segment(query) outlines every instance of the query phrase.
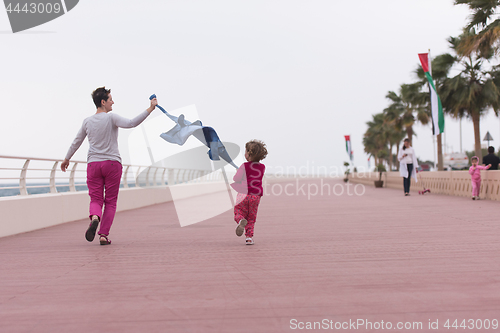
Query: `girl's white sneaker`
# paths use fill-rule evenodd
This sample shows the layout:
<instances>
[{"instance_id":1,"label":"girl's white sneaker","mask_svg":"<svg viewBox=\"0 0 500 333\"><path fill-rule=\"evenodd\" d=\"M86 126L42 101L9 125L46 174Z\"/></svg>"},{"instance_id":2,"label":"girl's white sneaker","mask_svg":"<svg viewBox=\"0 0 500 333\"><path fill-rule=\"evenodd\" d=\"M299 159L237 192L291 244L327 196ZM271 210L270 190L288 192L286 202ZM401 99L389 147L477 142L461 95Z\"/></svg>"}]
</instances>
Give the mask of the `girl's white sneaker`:
<instances>
[{"instance_id":1,"label":"girl's white sneaker","mask_svg":"<svg viewBox=\"0 0 500 333\"><path fill-rule=\"evenodd\" d=\"M245 219L241 219L239 222L237 227L235 231L237 236L239 237L242 236L243 233L247 224L247 220Z\"/></svg>"},{"instance_id":2,"label":"girl's white sneaker","mask_svg":"<svg viewBox=\"0 0 500 333\"><path fill-rule=\"evenodd\" d=\"M254 242L252 238L248 237L246 239L246 245L254 245Z\"/></svg>"}]
</instances>

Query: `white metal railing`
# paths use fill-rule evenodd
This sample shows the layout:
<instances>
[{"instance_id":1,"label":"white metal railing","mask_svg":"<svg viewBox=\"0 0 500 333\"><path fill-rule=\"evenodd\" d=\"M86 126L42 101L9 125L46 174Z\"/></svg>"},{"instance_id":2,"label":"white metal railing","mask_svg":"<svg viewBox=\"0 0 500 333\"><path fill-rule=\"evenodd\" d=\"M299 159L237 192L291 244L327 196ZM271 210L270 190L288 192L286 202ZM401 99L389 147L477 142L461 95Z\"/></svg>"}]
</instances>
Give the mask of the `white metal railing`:
<instances>
[{"instance_id":1,"label":"white metal railing","mask_svg":"<svg viewBox=\"0 0 500 333\"><path fill-rule=\"evenodd\" d=\"M0 156L0 196L19 195L26 195L38 193L45 193L72 192L86 190L86 161L70 161L70 168L64 173L60 168L60 163L64 160L56 159L10 156ZM120 186L124 188L145 186L147 187L172 185L190 182L207 182L224 180L220 170L214 172L210 170L179 169L157 166L131 165L123 164L123 172Z\"/></svg>"}]
</instances>

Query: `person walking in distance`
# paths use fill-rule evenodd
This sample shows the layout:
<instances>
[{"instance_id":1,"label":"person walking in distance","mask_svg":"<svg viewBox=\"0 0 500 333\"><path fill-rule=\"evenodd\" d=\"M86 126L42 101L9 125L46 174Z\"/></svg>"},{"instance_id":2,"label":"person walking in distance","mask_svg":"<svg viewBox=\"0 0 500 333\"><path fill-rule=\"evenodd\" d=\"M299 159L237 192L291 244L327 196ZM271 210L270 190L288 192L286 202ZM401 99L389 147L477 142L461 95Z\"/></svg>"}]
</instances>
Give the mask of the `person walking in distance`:
<instances>
[{"instance_id":1,"label":"person walking in distance","mask_svg":"<svg viewBox=\"0 0 500 333\"><path fill-rule=\"evenodd\" d=\"M410 142L408 138L406 138L403 145L402 149L399 150L398 159L400 162L400 174L403 178L404 192L407 197L410 191L411 177L413 176L416 182L418 182L416 175L418 164L414 149L410 146Z\"/></svg>"},{"instance_id":2,"label":"person walking in distance","mask_svg":"<svg viewBox=\"0 0 500 333\"><path fill-rule=\"evenodd\" d=\"M97 109L95 114L85 119L68 151L64 160L61 165L61 169L65 172L69 165L71 158L81 145L86 136L89 142L89 147L87 159L87 184L90 198L89 215L91 222L85 234L86 240L90 242L94 240L98 225L101 223L99 232L101 245L107 245L112 244L108 237L114 219L122 171L121 157L118 148L118 128L134 128L143 122L155 108L157 104L156 98L152 99L148 108L133 119L127 119L111 112L114 102L111 95L111 90L101 86L92 92L93 101Z\"/></svg>"}]
</instances>

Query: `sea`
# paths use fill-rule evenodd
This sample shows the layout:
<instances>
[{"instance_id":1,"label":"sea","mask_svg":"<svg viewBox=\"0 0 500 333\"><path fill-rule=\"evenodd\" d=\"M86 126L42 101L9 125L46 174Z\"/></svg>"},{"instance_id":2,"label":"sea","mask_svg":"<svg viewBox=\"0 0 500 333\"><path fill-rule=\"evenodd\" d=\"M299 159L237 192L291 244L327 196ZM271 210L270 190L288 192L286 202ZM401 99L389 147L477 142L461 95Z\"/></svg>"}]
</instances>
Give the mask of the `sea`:
<instances>
[{"instance_id":1,"label":"sea","mask_svg":"<svg viewBox=\"0 0 500 333\"><path fill-rule=\"evenodd\" d=\"M32 184L27 184L27 190L29 195L50 193L50 184L44 183L34 183ZM16 196L20 195L20 189L10 189L5 187L14 187L19 185L17 184L0 184L0 197L9 197ZM69 184L64 184L56 184L56 188L58 193L69 192ZM79 184L75 184L76 191L88 191L88 187L84 182ZM130 183L127 185L131 188L137 185L134 183ZM123 184L121 184L119 188L123 188ZM38 186L34 188L30 188L30 186Z\"/></svg>"}]
</instances>

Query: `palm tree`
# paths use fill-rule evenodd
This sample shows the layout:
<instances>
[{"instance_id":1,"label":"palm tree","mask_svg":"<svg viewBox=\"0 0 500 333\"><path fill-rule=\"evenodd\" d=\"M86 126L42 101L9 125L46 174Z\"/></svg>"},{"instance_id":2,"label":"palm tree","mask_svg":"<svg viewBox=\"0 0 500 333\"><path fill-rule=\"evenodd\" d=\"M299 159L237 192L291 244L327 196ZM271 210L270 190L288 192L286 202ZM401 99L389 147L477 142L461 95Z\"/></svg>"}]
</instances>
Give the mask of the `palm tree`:
<instances>
[{"instance_id":1,"label":"palm tree","mask_svg":"<svg viewBox=\"0 0 500 333\"><path fill-rule=\"evenodd\" d=\"M425 125L430 121L430 113L426 105L426 94L421 92L421 86L419 82L411 84L402 84L400 88L400 93L399 95L390 90L386 96L392 103L384 110L384 118L387 123L394 126L397 131L405 130L411 145L412 141L412 138L414 134L413 127L416 121L418 121Z\"/></svg>"},{"instance_id":2,"label":"palm tree","mask_svg":"<svg viewBox=\"0 0 500 333\"><path fill-rule=\"evenodd\" d=\"M367 122L368 128L364 135L363 141L365 152L374 157L376 166L384 160L388 162L389 170L392 170L392 149L395 144L399 152L399 144L405 136L405 132L396 130L395 127L389 124L385 120L385 114L380 113L372 116L374 120Z\"/></svg>"},{"instance_id":3,"label":"palm tree","mask_svg":"<svg viewBox=\"0 0 500 333\"><path fill-rule=\"evenodd\" d=\"M375 165L377 165L377 159L378 149L375 142L374 137L370 135L366 132L363 138L364 151L371 157L373 157L375 161Z\"/></svg>"},{"instance_id":4,"label":"palm tree","mask_svg":"<svg viewBox=\"0 0 500 333\"><path fill-rule=\"evenodd\" d=\"M363 137L364 151L375 159L375 165L379 165L379 154L386 146L386 135L384 129L384 115L380 113L372 116L372 121L367 122L368 128Z\"/></svg>"},{"instance_id":5,"label":"palm tree","mask_svg":"<svg viewBox=\"0 0 500 333\"><path fill-rule=\"evenodd\" d=\"M392 167L393 161L392 152L393 146L396 146L396 156L398 156L401 142L405 137L406 136L406 132L401 130L397 130L394 126L389 125L387 131L387 136L389 147L389 171L392 171ZM396 167L398 171L399 169L399 164L396 164Z\"/></svg>"},{"instance_id":6,"label":"palm tree","mask_svg":"<svg viewBox=\"0 0 500 333\"><path fill-rule=\"evenodd\" d=\"M445 79L442 83L440 94L442 102L443 108L454 117L459 118L465 116L472 119L474 128L475 153L481 160L480 122L480 118L487 112L489 108L493 108L497 116L500 109L500 69L492 66L491 70L485 70L484 62L491 58L493 52L481 52L482 57L472 53L467 56L460 54L458 50L462 44L462 40L470 38L472 32L464 32L464 34L456 38L450 37L448 40L452 49L457 53L455 64L459 66L460 72L454 77ZM489 54L489 58L485 57Z\"/></svg>"},{"instance_id":7,"label":"palm tree","mask_svg":"<svg viewBox=\"0 0 500 333\"><path fill-rule=\"evenodd\" d=\"M464 38L458 50L463 55L468 56L474 53L478 54L482 57L489 58L490 54L488 53L498 53L500 46L500 19L493 20L493 16L497 15L496 8L500 6L500 0L455 0L455 5L466 4L473 13L468 24L465 29L467 32L471 33Z\"/></svg>"}]
</instances>

